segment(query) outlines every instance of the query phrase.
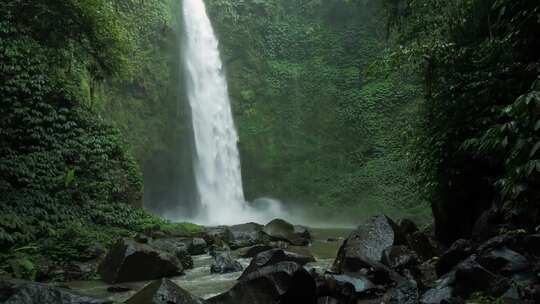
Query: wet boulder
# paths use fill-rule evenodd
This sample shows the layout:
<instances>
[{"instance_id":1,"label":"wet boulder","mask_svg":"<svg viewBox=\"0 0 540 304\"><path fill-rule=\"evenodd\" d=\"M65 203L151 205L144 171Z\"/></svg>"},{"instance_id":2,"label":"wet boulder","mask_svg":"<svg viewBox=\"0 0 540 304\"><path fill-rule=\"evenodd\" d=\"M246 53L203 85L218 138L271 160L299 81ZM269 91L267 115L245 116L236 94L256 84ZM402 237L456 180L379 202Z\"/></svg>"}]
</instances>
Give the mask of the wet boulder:
<instances>
[{"instance_id":1,"label":"wet boulder","mask_svg":"<svg viewBox=\"0 0 540 304\"><path fill-rule=\"evenodd\" d=\"M478 261L481 265L490 271L493 272L499 273L503 275L511 275L519 272L523 272L528 270L531 266L527 259L522 255L516 252L505 247L489 250L479 256Z\"/></svg>"},{"instance_id":2,"label":"wet boulder","mask_svg":"<svg viewBox=\"0 0 540 304\"><path fill-rule=\"evenodd\" d=\"M259 244L260 245L256 245L248 247L242 248L238 250L238 254L240 257L247 258L251 258L255 257L259 253L273 249L275 248L271 245L267 245Z\"/></svg>"},{"instance_id":3,"label":"wet boulder","mask_svg":"<svg viewBox=\"0 0 540 304\"><path fill-rule=\"evenodd\" d=\"M393 246L386 248L383 252L381 262L387 266L399 272L404 269L409 268L416 268L418 265L418 258L415 252L411 251L408 247L404 246Z\"/></svg>"},{"instance_id":4,"label":"wet boulder","mask_svg":"<svg viewBox=\"0 0 540 304\"><path fill-rule=\"evenodd\" d=\"M419 292L418 287L415 281L404 278L397 282L396 286L387 291L384 296L381 303L396 304L417 304L419 300Z\"/></svg>"},{"instance_id":5,"label":"wet boulder","mask_svg":"<svg viewBox=\"0 0 540 304\"><path fill-rule=\"evenodd\" d=\"M334 274L326 274L324 277L324 285L319 288L319 296L329 296L338 301L338 303L350 303L357 299L379 291L380 288L375 285L365 276L357 274L342 274L338 275Z\"/></svg>"},{"instance_id":6,"label":"wet boulder","mask_svg":"<svg viewBox=\"0 0 540 304\"><path fill-rule=\"evenodd\" d=\"M432 304L451 303L453 298L455 297L455 292L453 286L455 282L455 273L451 272L442 277L433 284L436 286L428 290L421 296L419 303L422 304Z\"/></svg>"},{"instance_id":7,"label":"wet boulder","mask_svg":"<svg viewBox=\"0 0 540 304\"><path fill-rule=\"evenodd\" d=\"M202 238L192 238L191 243L188 248L188 252L192 255L198 255L205 254L208 248L208 245L206 241Z\"/></svg>"},{"instance_id":8,"label":"wet boulder","mask_svg":"<svg viewBox=\"0 0 540 304\"><path fill-rule=\"evenodd\" d=\"M275 219L264 226L263 231L265 234L269 236L271 240L278 241L283 241L287 242L292 245L301 246L305 246L309 244L311 237L307 228L299 226L295 226L284 220L280 219Z\"/></svg>"},{"instance_id":9,"label":"wet boulder","mask_svg":"<svg viewBox=\"0 0 540 304\"><path fill-rule=\"evenodd\" d=\"M229 242L230 249L235 249L252 246L258 244L264 243L268 240L264 237L266 236L263 232L263 226L255 223L247 223L229 227L231 234L231 238Z\"/></svg>"},{"instance_id":10,"label":"wet boulder","mask_svg":"<svg viewBox=\"0 0 540 304\"><path fill-rule=\"evenodd\" d=\"M309 303L314 303L316 296L316 284L313 278L300 264L293 262L280 262L278 263L260 268L240 278L239 281L232 289L225 293L207 300L207 304L237 304L241 303L260 304L270 304L279 303L286 304Z\"/></svg>"},{"instance_id":11,"label":"wet boulder","mask_svg":"<svg viewBox=\"0 0 540 304\"><path fill-rule=\"evenodd\" d=\"M478 292L481 291L489 294L493 294L494 289L498 287L497 285L501 284L500 279L497 275L491 272L478 263L476 255L472 255L458 264L455 269L455 291L460 295L467 296L474 292Z\"/></svg>"},{"instance_id":12,"label":"wet boulder","mask_svg":"<svg viewBox=\"0 0 540 304\"><path fill-rule=\"evenodd\" d=\"M449 272L459 263L468 257L474 252L475 248L471 241L464 239L460 239L453 243L451 247L442 255L438 261L436 266L437 274L441 276Z\"/></svg>"},{"instance_id":13,"label":"wet boulder","mask_svg":"<svg viewBox=\"0 0 540 304\"><path fill-rule=\"evenodd\" d=\"M192 241L191 239L179 238L160 238L162 239L149 240L148 244L152 247L170 254L175 256L178 258L184 269L189 269L193 268L193 260L189 252L189 245L191 245Z\"/></svg>"},{"instance_id":14,"label":"wet boulder","mask_svg":"<svg viewBox=\"0 0 540 304\"><path fill-rule=\"evenodd\" d=\"M204 230L203 234L203 238L206 242L209 245L225 243L229 243L233 238L233 236L228 226L217 226L215 227L205 227Z\"/></svg>"},{"instance_id":15,"label":"wet boulder","mask_svg":"<svg viewBox=\"0 0 540 304\"><path fill-rule=\"evenodd\" d=\"M96 299L78 294L69 290L50 286L43 284L18 281L0 281L0 302L4 304L105 304L112 303L109 301Z\"/></svg>"},{"instance_id":16,"label":"wet boulder","mask_svg":"<svg viewBox=\"0 0 540 304\"><path fill-rule=\"evenodd\" d=\"M354 259L355 256L365 257L377 262L381 260L384 249L397 245L405 245L406 241L400 231L399 227L390 219L383 215L373 217L360 226L354 231L349 236L342 245L339 251L339 255L346 260L350 258Z\"/></svg>"},{"instance_id":17,"label":"wet boulder","mask_svg":"<svg viewBox=\"0 0 540 304\"><path fill-rule=\"evenodd\" d=\"M438 252L437 248L433 245L428 236L424 233L420 231L415 232L407 235L406 238L409 248L416 252L420 259L424 261L428 260L436 256Z\"/></svg>"},{"instance_id":18,"label":"wet boulder","mask_svg":"<svg viewBox=\"0 0 540 304\"><path fill-rule=\"evenodd\" d=\"M126 301L125 304L203 304L203 301L195 297L168 279L160 279L149 284Z\"/></svg>"},{"instance_id":19,"label":"wet boulder","mask_svg":"<svg viewBox=\"0 0 540 304\"><path fill-rule=\"evenodd\" d=\"M102 279L109 283L117 283L139 281L152 280L181 274L183 270L182 266L177 257L156 249L146 244L138 243L130 239L120 239L111 248L104 259L99 266L98 271Z\"/></svg>"},{"instance_id":20,"label":"wet boulder","mask_svg":"<svg viewBox=\"0 0 540 304\"><path fill-rule=\"evenodd\" d=\"M218 273L222 274L242 271L243 269L242 265L232 257L230 251L223 251L221 252L215 252L213 256L214 260L210 268L211 273Z\"/></svg>"},{"instance_id":21,"label":"wet boulder","mask_svg":"<svg viewBox=\"0 0 540 304\"><path fill-rule=\"evenodd\" d=\"M406 218L399 220L399 227L401 232L406 235L409 235L419 231L418 227L417 226L412 220Z\"/></svg>"},{"instance_id":22,"label":"wet boulder","mask_svg":"<svg viewBox=\"0 0 540 304\"><path fill-rule=\"evenodd\" d=\"M293 262L298 264L302 266L308 263L316 261L314 257L310 255L304 255L287 251L280 249L272 249L267 251L257 254L252 260L240 278L241 279L245 277L249 274L256 271L261 268L277 264L281 262Z\"/></svg>"}]
</instances>

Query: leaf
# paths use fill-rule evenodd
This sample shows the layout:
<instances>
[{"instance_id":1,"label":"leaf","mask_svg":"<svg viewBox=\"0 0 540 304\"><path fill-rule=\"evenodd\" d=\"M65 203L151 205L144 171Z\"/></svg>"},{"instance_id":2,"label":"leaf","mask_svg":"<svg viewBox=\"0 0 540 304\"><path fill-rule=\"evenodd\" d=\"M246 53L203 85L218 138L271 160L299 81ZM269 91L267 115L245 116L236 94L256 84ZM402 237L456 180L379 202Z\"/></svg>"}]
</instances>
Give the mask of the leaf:
<instances>
[{"instance_id":1,"label":"leaf","mask_svg":"<svg viewBox=\"0 0 540 304\"><path fill-rule=\"evenodd\" d=\"M75 179L75 169L69 169L66 173L64 181L65 185L65 187L69 187Z\"/></svg>"}]
</instances>

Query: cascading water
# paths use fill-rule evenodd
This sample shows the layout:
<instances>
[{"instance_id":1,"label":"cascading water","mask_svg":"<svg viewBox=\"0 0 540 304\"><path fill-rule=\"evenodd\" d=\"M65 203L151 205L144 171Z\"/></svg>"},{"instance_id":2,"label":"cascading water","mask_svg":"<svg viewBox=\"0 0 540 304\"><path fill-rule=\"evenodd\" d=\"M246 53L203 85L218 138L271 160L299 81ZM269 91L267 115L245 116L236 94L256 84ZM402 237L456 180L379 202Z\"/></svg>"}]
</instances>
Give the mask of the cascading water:
<instances>
[{"instance_id":1,"label":"cascading water","mask_svg":"<svg viewBox=\"0 0 540 304\"><path fill-rule=\"evenodd\" d=\"M183 0L183 18L185 29L183 45L184 62L187 81L187 93L191 111L194 139L194 170L201 210L197 221L208 224L230 224L248 220L255 220L249 206L245 202L242 184L239 153L237 146L238 136L234 125L226 80L218 46L218 42L207 14L203 0Z\"/></svg>"}]
</instances>

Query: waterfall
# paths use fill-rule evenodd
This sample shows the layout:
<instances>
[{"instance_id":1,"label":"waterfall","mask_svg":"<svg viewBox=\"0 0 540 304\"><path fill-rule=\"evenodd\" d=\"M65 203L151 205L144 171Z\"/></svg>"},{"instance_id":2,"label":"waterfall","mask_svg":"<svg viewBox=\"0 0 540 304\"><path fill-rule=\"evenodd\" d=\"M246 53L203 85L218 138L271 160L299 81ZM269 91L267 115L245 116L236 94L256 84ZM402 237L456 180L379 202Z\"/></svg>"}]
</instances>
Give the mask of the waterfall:
<instances>
[{"instance_id":1,"label":"waterfall","mask_svg":"<svg viewBox=\"0 0 540 304\"><path fill-rule=\"evenodd\" d=\"M183 18L185 31L183 45L183 60L187 85L187 96L190 104L194 139L194 150L193 154L195 180L197 188L200 209L197 221L207 224L228 224L237 223L243 220L251 220L249 207L245 201L242 184L240 161L237 145L238 137L234 124L225 74L219 51L218 42L207 14L203 0L183 0Z\"/></svg>"}]
</instances>

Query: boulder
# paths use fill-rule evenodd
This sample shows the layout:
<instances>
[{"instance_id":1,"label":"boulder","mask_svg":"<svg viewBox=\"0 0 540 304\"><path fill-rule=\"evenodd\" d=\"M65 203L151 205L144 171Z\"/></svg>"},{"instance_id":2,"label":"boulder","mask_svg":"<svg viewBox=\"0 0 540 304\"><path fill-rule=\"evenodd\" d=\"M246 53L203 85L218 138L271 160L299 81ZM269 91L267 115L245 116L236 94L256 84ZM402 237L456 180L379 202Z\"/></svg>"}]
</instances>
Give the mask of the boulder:
<instances>
[{"instance_id":1,"label":"boulder","mask_svg":"<svg viewBox=\"0 0 540 304\"><path fill-rule=\"evenodd\" d=\"M160 238L162 239L149 240L148 244L152 247L170 254L175 256L178 258L184 269L189 269L193 268L193 260L189 252L189 247L193 241L191 239L179 238Z\"/></svg>"},{"instance_id":2,"label":"boulder","mask_svg":"<svg viewBox=\"0 0 540 304\"><path fill-rule=\"evenodd\" d=\"M224 251L222 252L217 252L213 255L214 260L210 268L211 273L218 273L222 274L242 271L243 269L242 265L232 257L230 251Z\"/></svg>"},{"instance_id":3,"label":"boulder","mask_svg":"<svg viewBox=\"0 0 540 304\"><path fill-rule=\"evenodd\" d=\"M488 270L478 263L476 255L472 255L456 266L455 271L455 291L460 295L467 296L474 292L485 292L492 295L493 288L497 285L500 284L499 279L496 275Z\"/></svg>"},{"instance_id":4,"label":"boulder","mask_svg":"<svg viewBox=\"0 0 540 304\"><path fill-rule=\"evenodd\" d=\"M531 234L533 235L528 235L524 237L523 242L522 241L524 251L525 251L533 255L535 255L539 256L540 254L540 234Z\"/></svg>"},{"instance_id":5,"label":"boulder","mask_svg":"<svg viewBox=\"0 0 540 304\"><path fill-rule=\"evenodd\" d=\"M415 252L411 251L408 247L404 246L393 246L386 248L383 252L381 260L383 264L399 272L404 269L409 268L416 268L418 265L418 258Z\"/></svg>"},{"instance_id":6,"label":"boulder","mask_svg":"<svg viewBox=\"0 0 540 304\"><path fill-rule=\"evenodd\" d=\"M328 275L325 277L330 287L330 292L331 294L343 296L348 294L350 292L348 290L355 294L359 294L364 293L370 290L376 289L376 286L370 280L365 277L361 275L349 274L343 274L339 275Z\"/></svg>"},{"instance_id":7,"label":"boulder","mask_svg":"<svg viewBox=\"0 0 540 304\"><path fill-rule=\"evenodd\" d=\"M531 266L527 259L522 255L516 252L505 247L499 248L490 250L480 255L478 262L484 267L490 271L493 272L508 276L519 272L523 272L528 270Z\"/></svg>"},{"instance_id":8,"label":"boulder","mask_svg":"<svg viewBox=\"0 0 540 304\"><path fill-rule=\"evenodd\" d=\"M473 226L472 231L472 238L476 241L481 242L489 239L493 237L498 235L499 231L499 226L501 222L499 213L493 209L488 209L480 215Z\"/></svg>"},{"instance_id":9,"label":"boulder","mask_svg":"<svg viewBox=\"0 0 540 304\"><path fill-rule=\"evenodd\" d=\"M125 304L203 304L203 301L195 297L168 279L160 279L149 284L126 301Z\"/></svg>"},{"instance_id":10,"label":"boulder","mask_svg":"<svg viewBox=\"0 0 540 304\"><path fill-rule=\"evenodd\" d=\"M192 255L201 255L206 253L208 248L208 243L202 238L193 238L190 243L188 247L188 252Z\"/></svg>"},{"instance_id":11,"label":"boulder","mask_svg":"<svg viewBox=\"0 0 540 304\"><path fill-rule=\"evenodd\" d=\"M347 259L356 256L366 257L374 261L381 261L383 250L391 246L400 245L405 245L406 243L405 239L401 233L398 226L392 220L385 216L382 215L373 217L360 226L354 231L349 236L344 242L339 250L338 257L341 255L342 258Z\"/></svg>"},{"instance_id":12,"label":"boulder","mask_svg":"<svg viewBox=\"0 0 540 304\"><path fill-rule=\"evenodd\" d=\"M470 240L460 239L455 242L440 258L437 263L436 268L438 276L441 276L451 271L457 264L465 259L473 253L475 249L474 246Z\"/></svg>"},{"instance_id":13,"label":"boulder","mask_svg":"<svg viewBox=\"0 0 540 304\"><path fill-rule=\"evenodd\" d=\"M390 304L417 304L419 300L419 291L416 282L404 278L400 281L398 281L396 286L392 288L388 291L384 295L381 303Z\"/></svg>"},{"instance_id":14,"label":"boulder","mask_svg":"<svg viewBox=\"0 0 540 304\"><path fill-rule=\"evenodd\" d=\"M255 223L248 223L246 224L236 225L229 227L231 234L231 238L229 242L230 248L234 250L240 248L247 247L263 243L267 241L263 232L263 226Z\"/></svg>"},{"instance_id":15,"label":"boulder","mask_svg":"<svg viewBox=\"0 0 540 304\"><path fill-rule=\"evenodd\" d=\"M271 304L278 303L285 304L314 303L316 296L316 285L313 278L300 264L293 262L279 262L279 263L263 267L242 277L239 281L232 289L225 293L207 300L207 304L238 304L242 303L257 304Z\"/></svg>"},{"instance_id":16,"label":"boulder","mask_svg":"<svg viewBox=\"0 0 540 304\"><path fill-rule=\"evenodd\" d=\"M252 258L256 256L258 254L262 252L270 250L275 248L273 246L267 245L258 244L253 246L242 248L238 250L238 254L240 257L247 258Z\"/></svg>"},{"instance_id":17,"label":"boulder","mask_svg":"<svg viewBox=\"0 0 540 304\"><path fill-rule=\"evenodd\" d=\"M445 275L435 282L435 287L428 290L424 293L420 299L419 304L432 304L451 303L451 302L455 295L454 288L453 286L455 282L455 274L456 273L452 272Z\"/></svg>"},{"instance_id":18,"label":"boulder","mask_svg":"<svg viewBox=\"0 0 540 304\"><path fill-rule=\"evenodd\" d=\"M308 245L311 239L309 233L306 228L299 226L295 226L281 219L275 219L264 226L263 231L265 234L269 236L271 240L278 241L284 241L297 246L304 246Z\"/></svg>"},{"instance_id":19,"label":"boulder","mask_svg":"<svg viewBox=\"0 0 540 304\"><path fill-rule=\"evenodd\" d=\"M214 227L206 227L204 228L203 237L207 244L209 245L225 243L229 243L233 238L232 234L229 228L225 226L218 226Z\"/></svg>"},{"instance_id":20,"label":"boulder","mask_svg":"<svg viewBox=\"0 0 540 304\"><path fill-rule=\"evenodd\" d=\"M179 260L174 256L156 249L146 244L141 244L129 239L120 239L111 248L104 259L99 266L98 271L102 279L109 283L116 283L151 280L158 279L164 277L173 276L181 274L183 270L182 266Z\"/></svg>"},{"instance_id":21,"label":"boulder","mask_svg":"<svg viewBox=\"0 0 540 304\"><path fill-rule=\"evenodd\" d=\"M418 283L420 284L422 288L431 288L435 287L435 281L437 280L436 265L436 259L432 259L420 264L418 268L420 272L419 281Z\"/></svg>"},{"instance_id":22,"label":"boulder","mask_svg":"<svg viewBox=\"0 0 540 304\"><path fill-rule=\"evenodd\" d=\"M399 220L399 226L400 230L403 234L407 236L419 231L418 227L417 226L412 220L406 218Z\"/></svg>"},{"instance_id":23,"label":"boulder","mask_svg":"<svg viewBox=\"0 0 540 304\"><path fill-rule=\"evenodd\" d=\"M0 302L4 304L104 304L112 303L109 301L96 299L78 294L69 290L50 286L43 284L18 281L4 281L0 283Z\"/></svg>"},{"instance_id":24,"label":"boulder","mask_svg":"<svg viewBox=\"0 0 540 304\"><path fill-rule=\"evenodd\" d=\"M428 236L424 233L420 231L416 231L406 236L407 243L410 248L417 253L417 254L422 261L428 260L436 256L438 252L437 248L433 245Z\"/></svg>"},{"instance_id":25,"label":"boulder","mask_svg":"<svg viewBox=\"0 0 540 304\"><path fill-rule=\"evenodd\" d=\"M240 280L247 276L249 274L256 271L261 268L269 266L274 265L281 262L293 262L298 264L302 266L308 263L317 261L312 256L308 256L290 252L279 249L273 249L257 254L252 260L249 265L241 276Z\"/></svg>"}]
</instances>

